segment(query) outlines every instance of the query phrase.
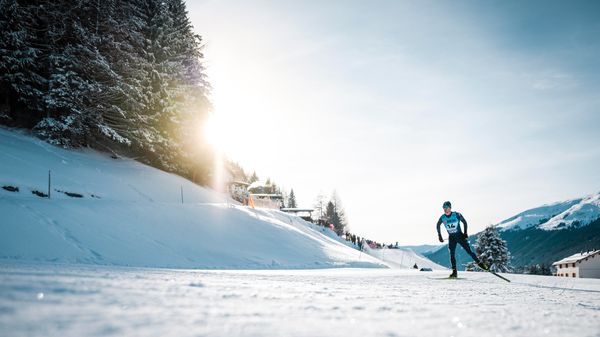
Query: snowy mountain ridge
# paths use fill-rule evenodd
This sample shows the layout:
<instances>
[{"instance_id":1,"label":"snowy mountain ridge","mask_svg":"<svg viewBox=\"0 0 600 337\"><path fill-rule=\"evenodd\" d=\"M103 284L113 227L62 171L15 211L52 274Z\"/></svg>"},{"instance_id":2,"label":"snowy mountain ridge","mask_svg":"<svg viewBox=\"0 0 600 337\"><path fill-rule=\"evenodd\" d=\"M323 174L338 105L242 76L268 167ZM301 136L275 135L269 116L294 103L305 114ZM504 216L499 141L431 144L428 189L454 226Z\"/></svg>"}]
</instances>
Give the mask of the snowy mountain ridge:
<instances>
[{"instance_id":1,"label":"snowy mountain ridge","mask_svg":"<svg viewBox=\"0 0 600 337\"><path fill-rule=\"evenodd\" d=\"M521 230L533 227L539 228L543 230L557 230L571 227L576 224L585 226L600 217L600 193L596 193L583 198L558 202L530 209L520 213L497 224L501 230Z\"/></svg>"}]
</instances>

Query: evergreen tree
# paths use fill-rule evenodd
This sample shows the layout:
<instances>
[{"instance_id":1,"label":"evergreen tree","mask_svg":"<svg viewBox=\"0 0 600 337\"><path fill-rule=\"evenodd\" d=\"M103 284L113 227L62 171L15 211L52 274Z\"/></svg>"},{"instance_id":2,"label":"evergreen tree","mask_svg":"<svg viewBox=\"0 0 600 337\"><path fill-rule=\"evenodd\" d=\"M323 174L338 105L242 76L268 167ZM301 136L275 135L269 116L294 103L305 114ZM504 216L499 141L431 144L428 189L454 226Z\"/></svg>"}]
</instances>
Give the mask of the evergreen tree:
<instances>
[{"instance_id":1,"label":"evergreen tree","mask_svg":"<svg viewBox=\"0 0 600 337\"><path fill-rule=\"evenodd\" d=\"M536 275L552 275L552 272L549 266L543 263L541 264L535 264L528 266L524 266L521 271L522 273Z\"/></svg>"},{"instance_id":2,"label":"evergreen tree","mask_svg":"<svg viewBox=\"0 0 600 337\"><path fill-rule=\"evenodd\" d=\"M0 123L34 129L40 137L52 143L68 147L89 146L102 150L123 151L146 163L186 176L197 182L206 183L211 176L216 158L211 147L200 142L197 135L210 111L210 103L207 97L210 88L204 74L201 37L194 32L183 0L40 0L0 0Z\"/></svg>"},{"instance_id":3,"label":"evergreen tree","mask_svg":"<svg viewBox=\"0 0 600 337\"><path fill-rule=\"evenodd\" d=\"M336 192L333 192L331 200L327 204L325 214L326 220L330 223L334 225L335 232L339 235L343 235L346 230L347 225L343 208Z\"/></svg>"},{"instance_id":4,"label":"evergreen tree","mask_svg":"<svg viewBox=\"0 0 600 337\"><path fill-rule=\"evenodd\" d=\"M248 182L251 183L253 183L259 180L258 175L257 177L256 171L253 171L253 172Z\"/></svg>"},{"instance_id":5,"label":"evergreen tree","mask_svg":"<svg viewBox=\"0 0 600 337\"><path fill-rule=\"evenodd\" d=\"M75 1L58 1L48 5L52 7L48 27L48 35L51 43L47 49L48 90L44 96L46 115L36 126L36 130L41 136L58 145L71 146L95 146L104 140L119 143L129 143L128 139L124 137L106 122L105 118L114 114L123 115L120 94L124 80L113 69L120 59L112 41L119 26L113 24L112 16L116 11L114 1L77 0Z\"/></svg>"},{"instance_id":6,"label":"evergreen tree","mask_svg":"<svg viewBox=\"0 0 600 337\"><path fill-rule=\"evenodd\" d=\"M0 0L0 123L31 128L45 113L44 97L47 86L47 80L45 72L47 42L47 25L49 9L44 7L41 2L34 1Z\"/></svg>"},{"instance_id":7,"label":"evergreen tree","mask_svg":"<svg viewBox=\"0 0 600 337\"><path fill-rule=\"evenodd\" d=\"M509 262L510 258L510 254L506 245L506 241L502 240L495 226L488 226L485 230L478 235L476 246L476 253L480 260L490 267L490 270L497 272L506 272L510 271Z\"/></svg>"},{"instance_id":8,"label":"evergreen tree","mask_svg":"<svg viewBox=\"0 0 600 337\"><path fill-rule=\"evenodd\" d=\"M267 180L265 183L265 192L263 193L274 194L280 192L279 188L278 187L275 182L274 182L269 178L267 178Z\"/></svg>"},{"instance_id":9,"label":"evergreen tree","mask_svg":"<svg viewBox=\"0 0 600 337\"><path fill-rule=\"evenodd\" d=\"M226 166L227 170L231 175L234 181L248 182L248 177L246 173L240 164L236 162L231 161L227 163L226 162Z\"/></svg>"},{"instance_id":10,"label":"evergreen tree","mask_svg":"<svg viewBox=\"0 0 600 337\"><path fill-rule=\"evenodd\" d=\"M293 189L291 189L290 194L288 198L288 208L296 208L297 206L295 194Z\"/></svg>"},{"instance_id":11,"label":"evergreen tree","mask_svg":"<svg viewBox=\"0 0 600 337\"><path fill-rule=\"evenodd\" d=\"M315 209L317 213L318 219L322 219L324 217L326 208L325 198L323 194L319 193L315 199L314 206Z\"/></svg>"},{"instance_id":12,"label":"evergreen tree","mask_svg":"<svg viewBox=\"0 0 600 337\"><path fill-rule=\"evenodd\" d=\"M100 7L96 29L100 37L98 41L98 48L115 74L109 86L102 93L100 98L109 104L102 113L105 130L110 129L125 139L116 138L122 143L138 148L145 138L141 135L148 132L147 120L143 114L146 102L142 84L146 76L147 63L144 57L145 53L143 31L145 18L143 8L143 0L131 0L127 1L115 0L107 0L95 4Z\"/></svg>"},{"instance_id":13,"label":"evergreen tree","mask_svg":"<svg viewBox=\"0 0 600 337\"><path fill-rule=\"evenodd\" d=\"M335 229L335 225L338 221L338 219L336 209L334 204L332 201L328 201L325 212L325 217L328 223L329 224L333 224Z\"/></svg>"},{"instance_id":14,"label":"evergreen tree","mask_svg":"<svg viewBox=\"0 0 600 337\"><path fill-rule=\"evenodd\" d=\"M191 166L179 166L175 163L193 163L193 166L211 164L211 160L202 161L201 158L207 159L211 155L204 149L198 153L195 134L201 129L202 120L206 119L210 105L207 98L209 87L205 79L204 69L201 63L201 38L193 32L183 1L177 0L164 1L160 0L146 0L145 13L146 20L144 34L146 43L147 79L143 84L146 94L146 115L148 119L149 130L143 143L154 155L154 162L166 169L176 171L180 170L189 171L195 169Z\"/></svg>"}]
</instances>

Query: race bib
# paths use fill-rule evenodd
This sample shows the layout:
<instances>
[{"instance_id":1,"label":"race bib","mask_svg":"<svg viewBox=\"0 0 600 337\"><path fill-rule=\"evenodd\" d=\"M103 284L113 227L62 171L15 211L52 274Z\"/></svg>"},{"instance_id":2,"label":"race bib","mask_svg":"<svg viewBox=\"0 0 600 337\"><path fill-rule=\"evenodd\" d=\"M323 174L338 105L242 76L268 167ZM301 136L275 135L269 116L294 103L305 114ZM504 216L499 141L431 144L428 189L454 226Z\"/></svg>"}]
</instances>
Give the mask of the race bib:
<instances>
[{"instance_id":1,"label":"race bib","mask_svg":"<svg viewBox=\"0 0 600 337\"><path fill-rule=\"evenodd\" d=\"M447 228L448 233L456 233L458 230L458 222L446 222L444 223L446 230Z\"/></svg>"}]
</instances>

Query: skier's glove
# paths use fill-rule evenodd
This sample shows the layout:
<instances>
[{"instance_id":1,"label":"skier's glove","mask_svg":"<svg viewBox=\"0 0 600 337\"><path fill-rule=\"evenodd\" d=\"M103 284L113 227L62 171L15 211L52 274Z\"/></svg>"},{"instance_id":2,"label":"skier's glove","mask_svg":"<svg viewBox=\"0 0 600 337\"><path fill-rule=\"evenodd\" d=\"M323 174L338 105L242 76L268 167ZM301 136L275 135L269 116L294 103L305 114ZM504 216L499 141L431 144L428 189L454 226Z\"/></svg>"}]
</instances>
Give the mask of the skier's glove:
<instances>
[{"instance_id":1,"label":"skier's glove","mask_svg":"<svg viewBox=\"0 0 600 337\"><path fill-rule=\"evenodd\" d=\"M440 235L442 234L438 235L438 238L440 242L444 242L443 237Z\"/></svg>"},{"instance_id":2,"label":"skier's glove","mask_svg":"<svg viewBox=\"0 0 600 337\"><path fill-rule=\"evenodd\" d=\"M470 238L469 237L469 235L465 232L464 234L463 232L463 237L466 239Z\"/></svg>"}]
</instances>

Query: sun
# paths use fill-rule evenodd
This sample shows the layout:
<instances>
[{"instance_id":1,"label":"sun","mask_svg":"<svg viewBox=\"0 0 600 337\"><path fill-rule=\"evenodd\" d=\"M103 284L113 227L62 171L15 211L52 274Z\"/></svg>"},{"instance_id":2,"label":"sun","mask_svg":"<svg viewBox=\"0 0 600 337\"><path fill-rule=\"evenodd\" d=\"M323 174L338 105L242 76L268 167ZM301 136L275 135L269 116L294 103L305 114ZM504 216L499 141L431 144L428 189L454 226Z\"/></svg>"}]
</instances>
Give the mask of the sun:
<instances>
[{"instance_id":1,"label":"sun","mask_svg":"<svg viewBox=\"0 0 600 337\"><path fill-rule=\"evenodd\" d=\"M203 134L205 139L208 144L212 146L215 150L222 151L227 147L225 143L227 139L226 134L226 130L224 124L218 116L213 114L206 121L203 126Z\"/></svg>"}]
</instances>

